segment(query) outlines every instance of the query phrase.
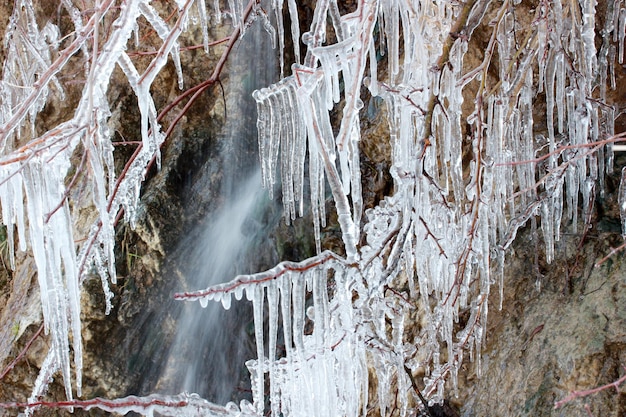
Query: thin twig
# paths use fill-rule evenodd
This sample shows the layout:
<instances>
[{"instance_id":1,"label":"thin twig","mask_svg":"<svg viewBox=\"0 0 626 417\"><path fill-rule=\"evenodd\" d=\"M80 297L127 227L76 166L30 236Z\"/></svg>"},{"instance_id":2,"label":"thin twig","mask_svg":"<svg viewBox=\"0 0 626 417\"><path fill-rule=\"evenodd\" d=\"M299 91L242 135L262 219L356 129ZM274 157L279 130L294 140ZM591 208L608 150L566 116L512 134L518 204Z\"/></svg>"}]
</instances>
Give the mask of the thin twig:
<instances>
[{"instance_id":1,"label":"thin twig","mask_svg":"<svg viewBox=\"0 0 626 417\"><path fill-rule=\"evenodd\" d=\"M623 376L616 380L608 384L602 386L587 390L579 391L575 391L569 394L568 396L561 400L556 402L554 408L556 409L577 398L589 396L610 388L614 388L619 392L619 387L626 379L626 373ZM626 365L622 367L626 372Z\"/></svg>"},{"instance_id":2,"label":"thin twig","mask_svg":"<svg viewBox=\"0 0 626 417\"><path fill-rule=\"evenodd\" d=\"M298 262L285 261L280 263L272 269L260 273L249 275L240 275L236 277L228 283L212 286L204 290L191 292L177 293L174 295L174 299L181 300L193 301L210 298L218 294L229 294L235 291L240 287L252 284L260 284L274 280L279 278L288 272L303 272L317 267L330 261L334 261L342 264L347 265L343 259L331 251L324 251L320 255Z\"/></svg>"},{"instance_id":3,"label":"thin twig","mask_svg":"<svg viewBox=\"0 0 626 417\"><path fill-rule=\"evenodd\" d=\"M44 223L48 223L51 217L62 207L66 200L69 195L71 189L72 189L83 169L86 159L88 153L86 151L82 157L79 165L75 173L65 191L59 203L55 208L45 215Z\"/></svg>"},{"instance_id":4,"label":"thin twig","mask_svg":"<svg viewBox=\"0 0 626 417\"><path fill-rule=\"evenodd\" d=\"M67 63L75 54L87 41L91 36L95 26L100 22L100 15L105 14L106 10L112 6L114 2L113 0L108 0L99 7L100 12L93 15L74 40L69 46L58 54L58 58L51 64L45 72L39 75L38 80L32 85L33 89L29 96L22 100L19 107L14 112L12 116L5 124L0 127L0 145L4 144L9 136L18 126L36 101L41 95L45 86L49 84L54 77L64 68Z\"/></svg>"},{"instance_id":5,"label":"thin twig","mask_svg":"<svg viewBox=\"0 0 626 417\"><path fill-rule=\"evenodd\" d=\"M520 161L514 161L495 164L495 166L512 166L533 163L539 163L555 155L560 155L564 150L568 150L584 148L598 148L604 145L611 143L623 142L626 141L626 131L618 134L614 135L609 138L599 141L581 144L571 145L566 145L558 148L553 151L539 157L532 159ZM592 149L592 153L597 151L597 149ZM588 156L587 152L581 156Z\"/></svg>"},{"instance_id":6,"label":"thin twig","mask_svg":"<svg viewBox=\"0 0 626 417\"><path fill-rule=\"evenodd\" d=\"M44 329L43 323L33 336L27 343L22 350L18 355L4 370L0 376L0 380L2 380L14 367L26 354L29 349L36 339L40 336Z\"/></svg>"},{"instance_id":7,"label":"thin twig","mask_svg":"<svg viewBox=\"0 0 626 417\"><path fill-rule=\"evenodd\" d=\"M433 416L430 411L427 400L426 400L417 386L417 385L413 377L410 369L405 365L404 364L404 369L409 378L410 381L413 388L415 392L418 396L423 405L426 412L429 417L433 417Z\"/></svg>"},{"instance_id":8,"label":"thin twig","mask_svg":"<svg viewBox=\"0 0 626 417\"><path fill-rule=\"evenodd\" d=\"M451 28L448 36L442 48L442 53L436 64L436 70L440 72L449 61L451 49L455 42L459 38L455 34L461 33L467 22L474 4L479 0L468 0L464 5L457 19ZM430 138L432 134L432 115L438 101L438 97L432 93L426 111L425 121L424 122L425 132L423 136L424 147L421 157L429 145L430 147Z\"/></svg>"},{"instance_id":9,"label":"thin twig","mask_svg":"<svg viewBox=\"0 0 626 417\"><path fill-rule=\"evenodd\" d=\"M160 51L137 51L135 52L129 52L128 55L130 57L144 56L157 55ZM230 36L208 43L208 46L216 46L229 41L230 40ZM193 45L189 46L180 48L180 51L190 51L198 49L204 48L204 45Z\"/></svg>"},{"instance_id":10,"label":"thin twig","mask_svg":"<svg viewBox=\"0 0 626 417\"><path fill-rule=\"evenodd\" d=\"M440 252L440 255L443 255L447 260L447 255L442 247L439 242L439 239L434 236L424 219L420 215L419 217L420 221L421 221L425 228L427 232L427 235L431 236L434 241L438 247Z\"/></svg>"},{"instance_id":11,"label":"thin twig","mask_svg":"<svg viewBox=\"0 0 626 417\"><path fill-rule=\"evenodd\" d=\"M626 242L611 250L608 255L607 255L597 262L596 261L595 267L597 268L599 267L611 257L625 248L626 248Z\"/></svg>"}]
</instances>

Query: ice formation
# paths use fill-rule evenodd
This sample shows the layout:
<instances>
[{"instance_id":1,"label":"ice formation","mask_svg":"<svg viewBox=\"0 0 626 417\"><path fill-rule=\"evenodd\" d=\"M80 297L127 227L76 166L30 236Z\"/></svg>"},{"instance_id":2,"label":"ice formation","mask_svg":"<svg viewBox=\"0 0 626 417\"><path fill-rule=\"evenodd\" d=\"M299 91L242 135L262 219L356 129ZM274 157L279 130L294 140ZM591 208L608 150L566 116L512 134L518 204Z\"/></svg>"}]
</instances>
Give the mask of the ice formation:
<instances>
[{"instance_id":1,"label":"ice formation","mask_svg":"<svg viewBox=\"0 0 626 417\"><path fill-rule=\"evenodd\" d=\"M271 192L279 173L287 222L304 212L306 166L318 256L299 262L284 262L268 272L234 278L232 282L195 293L180 294L181 299L219 300L228 308L231 296L241 299L244 292L254 306L257 358L249 362L254 400L250 413L264 414L266 377L270 379L269 406L273 415L310 416L363 416L370 405L368 366L375 372L379 413L407 415L414 405L409 374L425 373L423 393L433 402L442 400L446 381L456 388L456 376L466 353L479 370L492 284L502 287L505 252L527 221L539 216L547 260L552 261L563 223L575 230L588 217L595 192L604 193L604 175L612 171L614 131L615 109L605 104L607 88L615 87L615 60L622 64L626 23L626 6L622 0L609 1L605 16L598 16L595 0L575 2L547 1L516 15L517 2L360 0L355 11L343 14L337 0L317 0L310 29L300 35L296 0L287 0L295 62L290 75L255 93L263 183ZM225 11L216 0L210 16L203 0L176 1L179 11L175 22L165 21L147 0L127 0L117 11L112 0L103 1L88 19L70 0L62 1L77 31L62 44L58 30L52 23L38 29L30 2L20 0L7 28L7 57L4 65L0 122L0 195L3 219L11 237L16 228L21 249L29 243L37 263L44 321L53 341L31 400L35 401L55 372L61 370L68 398L72 398L69 351L72 339L78 396L80 392L81 349L79 292L81 280L94 264L109 299L108 281L116 281L113 258L114 221L120 210L132 225L144 170L164 139L149 88L169 56L181 75L177 38L188 27L191 10L197 10L206 49L208 20L228 16L241 33L256 17L278 41L283 72L285 39L282 0L245 4L242 0L229 0ZM363 214L359 153L363 100L383 100L386 106L394 193ZM107 92L113 67L119 65L139 101L143 144L118 180L114 175ZM86 81L81 101L72 118L40 135L35 120L51 93L61 95L64 90L55 77L75 53L84 54ZM77 145L83 145L91 173L88 179L98 216L84 244L73 237L74 214L68 200L67 177ZM161 38L161 47L143 73L138 70L124 48L142 16ZM326 185L332 194L344 243L345 257L323 250L320 232L325 224ZM489 36L481 62L465 60L472 36L478 26ZM407 314L418 309L425 322L409 340L404 328ZM98 23L106 15L116 17L106 40L98 47ZM626 185L619 192L622 221L626 226ZM284 354L278 355L278 341L286 345ZM248 21L243 14L252 6L253 12ZM536 114L541 105L546 115Z\"/></svg>"},{"instance_id":2,"label":"ice formation","mask_svg":"<svg viewBox=\"0 0 626 417\"><path fill-rule=\"evenodd\" d=\"M147 0L128 0L118 10L113 1L101 2L93 14L80 16L78 7L66 0L62 4L72 18L76 31L64 50L60 48L59 31L51 22L39 31L32 4L24 0L17 2L6 34L7 56L3 68L0 139L3 152L0 161L0 200L3 222L7 227L9 244L13 243L13 230L17 229L20 248L24 250L30 245L37 266L45 328L52 342L31 397L31 402L43 395L55 372L61 371L68 400L73 397L69 352L73 349L76 395L81 396L82 351L80 312L80 284L94 266L102 281L109 313L111 294L108 281L115 283L114 254L114 225L117 214L123 210L126 219L132 223L144 174L150 160L157 156L164 137L156 120L156 110L149 88L170 54L180 70L177 39L186 27L192 0L181 4L178 19L166 25ZM142 146L127 166L124 175L117 179L114 171L112 137L108 127L110 112L106 95L115 65L122 69L137 96L142 118ZM41 134L34 120L47 102L52 88L63 100L63 89L55 77L68 63L70 57L81 50L86 54L84 73L87 78L81 99L72 118ZM72 158L79 145L84 149L83 163L89 167L78 174L85 176L98 217L88 232L87 239L79 241L73 234L77 218L71 207L72 200L67 180L72 164ZM148 67L140 74L124 51L140 16L144 16L163 40L162 46ZM99 45L98 25L103 16L114 13L113 32ZM95 39L96 48L90 43Z\"/></svg>"},{"instance_id":3,"label":"ice formation","mask_svg":"<svg viewBox=\"0 0 626 417\"><path fill-rule=\"evenodd\" d=\"M88 411L93 409L97 409L121 415L126 415L131 412L150 417L155 415L165 417L182 417L186 416L205 417L250 417L257 416L253 407L248 401L242 400L239 406L232 402L222 406L211 403L201 398L196 394L183 393L178 395L151 395L143 397L130 396L116 399L96 398L85 400L77 400L53 402L38 401L24 404L18 403L2 403L2 408L21 408L32 409L38 407L45 407L57 409L69 409L80 408Z\"/></svg>"},{"instance_id":4,"label":"ice formation","mask_svg":"<svg viewBox=\"0 0 626 417\"><path fill-rule=\"evenodd\" d=\"M505 252L522 226L533 216L540 216L548 263L552 260L564 219L574 231L579 227L579 206L586 222L598 183L602 193L604 175L611 172L614 110L605 104L607 81L613 80L614 48L608 40L613 33L623 51L622 2L614 2L603 17L605 28L597 28L595 1L541 3L531 17L532 29L524 30L508 0L497 6L480 0L464 3L442 2L360 1L356 12L340 15L335 0L318 2L310 30L301 36L308 52L303 62L292 65L292 75L254 94L259 109L259 142L265 184L271 189L280 166L286 217L293 218L301 201L306 147L316 240L320 252L319 230L324 221L323 186L328 182L336 205L347 257L328 273L321 261L329 256L325 251L306 263L320 262L320 267L300 267L297 274L315 280L332 276L336 284L325 307L318 307L314 292L314 334L306 336L317 355L310 355L311 366L324 355L332 355L333 369L344 369L348 362L362 359L361 368L373 363L379 392L377 398L382 416L390 410L393 393L389 387L397 387L402 416L408 411L408 381L402 366L426 373L424 393L433 401L442 401L447 379L456 387L456 377L466 350L480 372L480 356L492 284L498 282L501 292ZM367 212L362 229L358 148L360 137L359 118L364 84L372 97L384 99L389 123L394 194ZM255 364L255 400L261 401L263 372L281 387L271 389L270 401L273 412L308 416L307 408L282 410L277 407L295 404L283 391L289 384L274 370L296 360L293 351L278 359L260 349ZM482 63L468 70L464 60L474 29L488 23L491 35ZM257 306L270 297L271 286L258 275L215 289L222 293L243 284ZM427 322L414 340L404 340L403 328L405 313L419 307ZM340 342L331 349L318 345L314 335L320 325L327 338L340 340L342 334L356 335L348 341L353 357L341 357ZM348 406L339 394L316 415L358 415L362 410ZM339 392L346 389L344 378L325 372L323 385ZM339 286L350 288L352 308L341 314ZM545 103L546 131L533 128L543 121L532 111ZM331 110L342 109L338 132L332 131ZM367 393L363 390L349 401L366 401ZM409 292L393 295L391 289L403 287L406 282ZM496 14L490 22L483 21L490 6ZM596 50L596 36L601 29L603 44ZM294 279L274 273L274 280ZM365 235L365 244L359 245L359 231ZM270 344L276 339L270 324ZM499 72L494 80L490 65ZM293 327L293 335L306 329Z\"/></svg>"}]
</instances>

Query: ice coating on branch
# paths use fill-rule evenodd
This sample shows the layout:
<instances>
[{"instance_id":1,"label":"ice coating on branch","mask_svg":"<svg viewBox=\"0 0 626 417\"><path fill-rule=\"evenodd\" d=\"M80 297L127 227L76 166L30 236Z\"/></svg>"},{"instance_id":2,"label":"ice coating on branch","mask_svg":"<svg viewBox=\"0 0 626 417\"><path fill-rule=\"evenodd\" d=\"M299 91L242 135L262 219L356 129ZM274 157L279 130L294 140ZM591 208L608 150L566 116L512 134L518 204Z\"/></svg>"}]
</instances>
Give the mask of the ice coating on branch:
<instances>
[{"instance_id":1,"label":"ice coating on branch","mask_svg":"<svg viewBox=\"0 0 626 417\"><path fill-rule=\"evenodd\" d=\"M175 33L159 15L154 8L144 1L140 5L141 13L148 21L161 39L165 42L164 46L167 45L168 38L172 37L176 38ZM180 58L180 52L178 43L175 41L170 43L169 49L177 72L179 88L183 90L183 76ZM165 49L164 58L167 59L168 51ZM204 41L207 46L204 47L208 49L208 42ZM147 83L151 85L151 81ZM202 38L205 38L204 33ZM180 26L184 26L184 22L183 24Z\"/></svg>"},{"instance_id":2,"label":"ice coating on branch","mask_svg":"<svg viewBox=\"0 0 626 417\"><path fill-rule=\"evenodd\" d=\"M108 283L116 280L114 256L116 216L122 207L129 222L134 222L140 186L149 163L158 153L164 136L156 119L156 111L150 90L152 83L171 55L182 79L178 54L178 38L186 27L193 1L183 2L177 15L167 23L146 0L130 0L115 8L112 1L102 1L84 19L77 5L65 0L63 4L76 28L63 44L66 49L60 50L59 31L51 22L41 29L37 25L31 2L17 1L5 38L7 49L0 107L0 128L3 154L0 158L0 203L2 207L2 220L12 243L16 237L21 250L31 249L37 267L45 329L50 338L50 347L31 397L31 402L43 395L52 376L60 371L68 400L73 398L73 389L80 397L82 381L82 350L80 308L80 288L84 279L94 271L102 283L108 315L113 295ZM108 123L111 116L106 94L116 64L122 68L137 98L142 118L142 147L128 164L125 174L117 181L114 166L112 136ZM89 58L85 66L86 78L82 96L76 108L67 112L70 118L39 136L33 125L36 115L46 104L52 90L62 101L64 92L56 77L64 68L70 58L80 50ZM131 33L137 30L137 21L142 15L162 40L159 51L140 74L125 52ZM85 203L84 195L76 202L72 186L79 176L97 213L97 219L79 240L73 236L79 213ZM110 31L96 50L92 52L94 31L101 18L112 22ZM77 166L74 152L85 152ZM75 379L70 376L72 354ZM28 121L31 129L24 129Z\"/></svg>"},{"instance_id":3,"label":"ice coating on branch","mask_svg":"<svg viewBox=\"0 0 626 417\"><path fill-rule=\"evenodd\" d=\"M23 132L29 135L35 135L35 117L45 106L52 83L56 92L63 98L64 91L56 77L52 76L49 82L40 87L36 85L41 73L48 71L51 64L51 51L57 47L60 35L58 28L50 22L40 30L35 17L35 11L31 2L25 0L21 0L16 3L7 26L4 41L6 57L3 64L3 77L0 89L3 98L0 104L0 123L4 124L17 118L19 126L14 126L12 130L19 139L25 116L29 118L29 132ZM5 153L14 150L15 144L11 142L15 136L6 130L0 139L0 149ZM17 111L21 105L29 96L33 96L30 107L20 115Z\"/></svg>"},{"instance_id":4,"label":"ice coating on branch","mask_svg":"<svg viewBox=\"0 0 626 417\"><path fill-rule=\"evenodd\" d=\"M303 35L303 42L309 46L305 65L295 64L292 69L293 75L268 88L256 91L253 95L257 102L259 117L257 123L265 187L271 187L274 183L274 172L279 151L283 161L281 168L283 183L283 195L287 219L294 217L294 202L302 202L300 188L304 171L304 152L308 148L310 185L317 250L321 252L320 229L325 224L324 201L324 181L327 180L334 198L348 258L357 260L356 244L359 238L359 226L361 222L362 205L359 155L360 127L358 113L363 106L360 94L377 15L378 1L366 1L355 15L340 16L336 1L318 3L310 31ZM341 99L340 85L341 81L345 87L343 92L344 112L337 138L333 133L329 113ZM336 44L322 45L326 31L323 21L329 16L338 39ZM315 62L320 62L321 67L316 68ZM299 113L287 111L295 108ZM293 183L298 193L294 195ZM295 102L297 106L287 107ZM306 136L308 144L303 141Z\"/></svg>"},{"instance_id":5,"label":"ice coating on branch","mask_svg":"<svg viewBox=\"0 0 626 417\"><path fill-rule=\"evenodd\" d=\"M291 31L291 37L294 47L294 57L297 64L301 63L300 50L300 33L298 13L297 7L296 0L288 0L288 6L291 23L290 27Z\"/></svg>"},{"instance_id":6,"label":"ice coating on branch","mask_svg":"<svg viewBox=\"0 0 626 417\"><path fill-rule=\"evenodd\" d=\"M197 293L179 294L177 298L186 299L214 298L217 293L231 294L245 289L252 299L254 310L255 332L257 347L257 359L247 363L250 370L255 407L259 414L264 410L264 380L267 374L270 379L270 404L273 415L324 416L356 416L361 414L361 403L353 399L365 398L367 385L367 368L363 336L360 331L355 331L358 314L348 302L353 296L349 283L352 278L344 269L344 260L329 252L324 252L318 256L299 263L285 262L268 271L253 275L239 276L229 283L219 285ZM278 322L282 323L284 356L277 358ZM311 296L310 313L305 314L306 300ZM333 280L334 288L331 295L328 289L329 279ZM269 322L267 334L263 329L265 319ZM312 332L304 331L307 326L312 328ZM265 300L268 307L264 314ZM265 349L265 341L270 342Z\"/></svg>"},{"instance_id":7,"label":"ice coating on branch","mask_svg":"<svg viewBox=\"0 0 626 417\"><path fill-rule=\"evenodd\" d=\"M63 408L72 411L73 407L88 410L96 409L119 415L126 415L131 412L147 416L157 415L161 416L178 417L190 416L199 417L247 417L258 416L251 407L248 401L242 400L238 406L231 401L224 406L214 404L201 398L197 394L185 392L177 395L160 395L154 394L142 397L130 396L115 399L97 398L86 400L78 400L61 403L50 403L31 401L27 413L39 407L46 407L59 409Z\"/></svg>"},{"instance_id":8,"label":"ice coating on branch","mask_svg":"<svg viewBox=\"0 0 626 417\"><path fill-rule=\"evenodd\" d=\"M318 252L322 250L319 234L323 223L321 198L325 182L333 195L346 249L348 267L334 270L334 280L345 274L358 296L350 302L363 308L355 317L377 347L365 346L367 353L391 345L398 354L374 359L381 415L388 413L388 381L395 378L397 385L407 384L407 380L384 367L393 362L396 370L404 360L427 371L425 394L433 401L443 400L445 381L451 379L453 385L467 349L480 374L480 354L485 332L491 282L499 282L501 306L505 251L528 220L540 216L547 261L554 259L563 219L569 221L574 232L580 228L579 205L587 222L596 187L612 165L612 146L590 148L591 143L613 136L612 109L593 99L599 71L601 84L611 83L615 48L607 42L612 35L619 44L618 62L622 60L625 9L619 1L607 9L601 50L598 55L596 1L542 3L534 11L532 28L520 29L511 4L495 5L483 0L461 4L442 2L363 1L354 14L341 15L335 0L317 1L311 28L301 36L308 49L304 61L293 66L292 76L254 94L259 106L259 140L262 164L266 167L266 184L274 184L277 160L289 159L295 143L303 144L285 121L304 123L306 131L312 207ZM362 85L386 104L395 194L368 211L362 228L366 241L359 243L360 216L359 161L361 90ZM410 359L402 342L403 314L401 312L419 303L427 323L414 340L420 360ZM482 63L469 70L464 59L472 33L490 9L490 37ZM286 215L292 217L292 188L299 164L280 163ZM407 281L409 290L405 304L382 290ZM272 383L293 384L294 373L278 374L267 364ZM461 311L471 310L470 320L455 331ZM328 115L339 108L343 112L337 124L332 124ZM381 80L378 59L383 54L388 68ZM287 115L295 92L299 115ZM537 119L537 106L546 105L545 122ZM469 98L474 110L468 114L467 101L471 82L475 89ZM490 78L489 67L498 72L496 84ZM298 322L301 313L294 311L293 320ZM368 64L370 79L363 78ZM262 364L255 363L258 377ZM313 308L316 325L319 311ZM599 85L603 99L605 86Z\"/></svg>"}]
</instances>

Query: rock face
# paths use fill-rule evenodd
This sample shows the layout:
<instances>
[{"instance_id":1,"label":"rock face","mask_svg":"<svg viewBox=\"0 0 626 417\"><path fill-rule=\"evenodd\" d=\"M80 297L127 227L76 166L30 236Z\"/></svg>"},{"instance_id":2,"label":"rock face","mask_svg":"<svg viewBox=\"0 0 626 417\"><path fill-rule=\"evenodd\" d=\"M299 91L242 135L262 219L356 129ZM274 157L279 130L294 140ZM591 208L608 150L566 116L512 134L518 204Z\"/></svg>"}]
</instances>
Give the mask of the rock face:
<instances>
[{"instance_id":1,"label":"rock face","mask_svg":"<svg viewBox=\"0 0 626 417\"><path fill-rule=\"evenodd\" d=\"M573 391L582 391L613 382L626 373L626 268L620 252L595 267L613 249L621 244L617 198L618 174L607 179L606 195L597 199L590 229L573 231L566 229L557 251L557 260L546 265L542 252L543 243L534 235L531 224L522 232L508 256L501 311L497 292L491 295L489 325L484 352L471 363L466 360L460 373L458 394L450 388L449 401L464 416L626 416L626 384L572 401L556 410L553 404ZM118 271L120 275L111 316L104 316L104 299L96 280L86 282L83 294L83 324L85 347L84 399L99 396L111 398L136 393L148 364L139 365L139 358L157 350L156 333L165 340L172 337L172 324L167 314L159 315L173 290L185 285L171 259L181 237L201 224L204 215L220 203L216 192L223 175L223 152L237 153L239 166L253 163L256 157L254 140L235 144L224 141L217 132L229 117L240 117L234 113L236 90L252 91L252 74L223 76L224 97L219 87L210 91L187 113L185 123L163 148L163 168L151 173L144 186L141 218L135 231L123 225L118 228ZM39 331L41 322L32 261L23 256L18 274L4 270L0 278L0 356L4 367L33 340L24 357L0 380L0 401L24 401L28 396L49 342ZM386 123L373 99L363 110L362 173L367 204L373 206L392 191L388 172L389 150L385 143ZM276 246L259 244L258 268L269 268L279 259L302 259L313 253L309 219L301 219L291 228L277 225L272 231L264 230ZM127 91L118 91L117 123L120 133L128 139L137 137L137 115ZM191 84L206 76L206 67L214 65L217 55L201 62L191 53L184 64ZM164 103L171 99L176 81L171 67L157 84ZM278 204L267 207L268 223L280 224L280 208ZM331 227L325 231L325 247L335 247L340 240ZM618 81L614 101L621 109L624 105L623 84ZM63 399L62 386L53 383L48 399ZM6 21L10 7L0 3L0 21ZM36 415L62 415L61 411L41 409ZM254 117L247 111L243 123L254 127ZM74 415L106 415L98 411L76 411ZM618 170L626 165L626 158L616 162ZM617 132L623 130L622 118L618 120ZM476 31L475 38L488 37ZM5 411L3 415L15 415L15 411Z\"/></svg>"},{"instance_id":2,"label":"rock face","mask_svg":"<svg viewBox=\"0 0 626 417\"><path fill-rule=\"evenodd\" d=\"M626 358L626 309L624 305L626 294L626 266L618 254L596 267L595 265L621 241L615 232L603 230L597 219L586 234L565 234L559 246L559 257L552 265L546 265L536 253L536 244L527 232L521 236L513 253L508 256L502 310L497 312L499 297L493 293L485 348L481 360L482 375L478 378L475 364L466 365L466 377L461 384L459 399L463 416L588 416L587 406L593 416L622 416L626 411L626 396L623 385L619 390L610 389L569 402L562 407L554 409L555 402L565 398L570 392L586 390L615 381L625 374L624 365Z\"/></svg>"}]
</instances>

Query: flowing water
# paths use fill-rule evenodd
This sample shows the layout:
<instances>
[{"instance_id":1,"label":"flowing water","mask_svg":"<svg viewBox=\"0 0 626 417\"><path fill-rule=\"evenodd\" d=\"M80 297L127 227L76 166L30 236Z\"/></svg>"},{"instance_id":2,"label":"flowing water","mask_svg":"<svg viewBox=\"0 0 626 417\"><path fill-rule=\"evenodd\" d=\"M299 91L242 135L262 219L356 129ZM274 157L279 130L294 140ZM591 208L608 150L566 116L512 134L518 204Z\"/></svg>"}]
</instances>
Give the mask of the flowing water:
<instances>
[{"instance_id":1,"label":"flowing water","mask_svg":"<svg viewBox=\"0 0 626 417\"><path fill-rule=\"evenodd\" d=\"M254 24L229 59L229 80L222 85L226 94L227 121L215 144L217 159L210 159L192 186L192 193L209 204L208 217L181 240L168 263L176 263L175 272L178 276L173 280L184 287L170 288L169 298L153 312L146 313L144 342L143 352L134 368L142 376L137 390L141 393L159 392L163 393L194 392L214 402L223 404L228 401L247 397L248 374L244 364L246 360L254 357L253 325L250 307L245 302L235 303L226 312L220 304L209 304L205 310L198 304L170 300L173 292L195 290L232 279L237 274L255 272L278 260L275 255L249 254L251 248L261 246L258 240L263 231L263 221L275 221L275 204L268 199L266 191L261 189L261 181L257 166L258 156L251 158L252 153L258 155L255 130L256 107L250 94L252 90L275 81L276 73L271 57L275 55L265 34L255 32ZM188 207L189 213L199 209ZM214 187L217 182L219 190L216 194Z\"/></svg>"},{"instance_id":2,"label":"flowing water","mask_svg":"<svg viewBox=\"0 0 626 417\"><path fill-rule=\"evenodd\" d=\"M220 303L211 303L203 310L198 303L183 303L183 308L176 324L176 334L156 388L164 392L188 391L207 395L213 402L224 403L231 399L233 390L246 378L242 363L250 358L251 352L249 331L252 326L246 304L236 303L226 312ZM187 236L181 244L184 248L180 271L186 279L188 288L202 288L229 280L241 271L241 265L250 264L245 260L255 235L245 228L259 206L258 202L264 195L259 191L260 176L253 175L237 187L233 194L226 193L224 206L215 212L200 233Z\"/></svg>"}]
</instances>

